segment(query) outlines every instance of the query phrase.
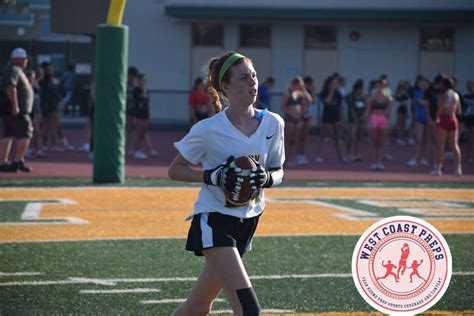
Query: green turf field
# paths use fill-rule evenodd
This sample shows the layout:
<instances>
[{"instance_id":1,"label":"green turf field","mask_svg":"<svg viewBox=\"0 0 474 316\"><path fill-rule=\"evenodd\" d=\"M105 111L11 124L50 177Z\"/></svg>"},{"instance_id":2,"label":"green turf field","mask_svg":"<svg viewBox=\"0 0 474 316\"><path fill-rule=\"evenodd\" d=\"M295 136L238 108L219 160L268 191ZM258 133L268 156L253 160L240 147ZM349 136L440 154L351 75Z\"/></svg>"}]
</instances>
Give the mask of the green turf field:
<instances>
[{"instance_id":1,"label":"green turf field","mask_svg":"<svg viewBox=\"0 0 474 316\"><path fill-rule=\"evenodd\" d=\"M68 241L46 242L0 242L0 315L169 315L189 292L202 265L202 259L184 250L185 238L154 239ZM361 298L354 285L351 275L351 256L359 234L337 235L266 237L256 237L253 244L253 250L247 254L244 261L263 309L290 313L355 312L375 311ZM455 311L474 312L474 226L471 233L445 234L453 259L453 276L446 295L430 310L445 311L448 315ZM25 202L20 201L0 202L0 230L4 229L1 223L19 221L18 209L24 207ZM343 200L332 199L332 203L377 212L381 216L400 215L396 208L385 208L382 213L375 207L359 205ZM212 308L216 312L229 310L229 306L222 295ZM465 208L474 208L471 200ZM58 225L48 221L47 225ZM62 184L71 186L70 181Z\"/></svg>"},{"instance_id":2,"label":"green turf field","mask_svg":"<svg viewBox=\"0 0 474 316\"><path fill-rule=\"evenodd\" d=\"M0 246L0 262L3 272L26 271L44 273L39 275L1 277L0 289L1 315L95 314L100 315L169 315L178 303L144 304L143 301L185 298L193 284L192 280L182 280L178 278L193 278L198 274L202 260L183 250L184 239L153 240L99 241L5 244ZM297 312L366 311L371 310L358 294L349 275L352 251L358 236L313 236L309 237L264 237L256 238L253 249L244 260L250 276L289 277L280 279L254 279L253 283L263 308L293 310ZM440 310L468 310L474 307L474 276L464 276L454 274L448 292L433 309ZM450 245L454 260L453 272L472 271L474 266L474 235L447 235L446 239ZM85 290L113 290L130 288L155 289L160 292L140 293L80 293ZM227 302L217 302L214 309L228 309ZM58 284L35 284L35 281L59 281ZM323 274L332 274L335 276L317 277ZM111 284L105 284L109 279L116 279Z\"/></svg>"}]
</instances>

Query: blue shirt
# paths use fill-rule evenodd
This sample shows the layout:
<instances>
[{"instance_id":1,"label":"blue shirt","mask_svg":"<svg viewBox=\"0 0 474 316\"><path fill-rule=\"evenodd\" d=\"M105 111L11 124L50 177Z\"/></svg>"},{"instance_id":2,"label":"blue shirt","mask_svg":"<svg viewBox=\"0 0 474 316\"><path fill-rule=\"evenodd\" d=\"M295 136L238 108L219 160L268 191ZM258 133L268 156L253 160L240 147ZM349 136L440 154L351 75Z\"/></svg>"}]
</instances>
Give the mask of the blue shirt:
<instances>
[{"instance_id":1,"label":"blue shirt","mask_svg":"<svg viewBox=\"0 0 474 316\"><path fill-rule=\"evenodd\" d=\"M264 104L267 109L271 109L270 99L270 90L265 84L261 84L258 88L258 97L260 101ZM255 106L257 108L263 108L261 104L256 103Z\"/></svg>"}]
</instances>

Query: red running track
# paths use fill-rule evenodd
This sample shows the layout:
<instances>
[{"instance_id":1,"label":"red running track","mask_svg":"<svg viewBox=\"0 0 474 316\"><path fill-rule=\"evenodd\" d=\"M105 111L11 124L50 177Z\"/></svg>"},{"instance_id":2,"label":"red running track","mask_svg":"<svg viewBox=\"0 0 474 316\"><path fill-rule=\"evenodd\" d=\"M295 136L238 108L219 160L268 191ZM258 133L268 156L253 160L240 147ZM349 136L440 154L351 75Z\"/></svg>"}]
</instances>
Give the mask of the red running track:
<instances>
[{"instance_id":1,"label":"red running track","mask_svg":"<svg viewBox=\"0 0 474 316\"><path fill-rule=\"evenodd\" d=\"M409 167L405 164L411 157L414 150L413 146L390 145L388 152L393 156L393 161L385 162L386 170L382 171L370 171L369 145L365 142L361 143L362 162L352 163L340 163L336 158L333 144L324 144L323 149L323 163L316 164L314 160L315 156L316 136L309 136L307 155L310 162L308 165L294 168L285 167L285 178L289 180L330 181L371 182L400 182L423 183L430 182L445 183L449 182L464 183L474 183L474 164L463 164L464 175L460 177L453 175L452 161L446 161L445 174L439 177L430 176L428 167ZM92 176L92 161L87 153L75 151L69 152L48 152L46 158L30 158L26 161L33 169L33 173L0 173L1 178L87 178ZM139 160L127 156L126 163L126 176L136 178L166 178L168 166L177 153L172 144L184 136L185 132L170 132L150 131L150 139L159 152L159 157ZM83 131L76 129L70 129L64 131L71 144L78 147L83 143ZM345 144L341 144L341 148L344 152Z\"/></svg>"}]
</instances>

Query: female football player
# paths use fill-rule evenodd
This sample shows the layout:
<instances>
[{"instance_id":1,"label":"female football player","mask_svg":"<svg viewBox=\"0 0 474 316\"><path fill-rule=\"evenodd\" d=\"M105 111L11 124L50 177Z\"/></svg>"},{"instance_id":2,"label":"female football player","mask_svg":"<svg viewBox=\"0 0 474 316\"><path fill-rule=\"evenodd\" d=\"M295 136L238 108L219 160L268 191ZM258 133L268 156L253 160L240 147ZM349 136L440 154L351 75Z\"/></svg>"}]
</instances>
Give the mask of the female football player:
<instances>
[{"instance_id":1,"label":"female football player","mask_svg":"<svg viewBox=\"0 0 474 316\"><path fill-rule=\"evenodd\" d=\"M260 306L241 259L245 252L251 248L251 242L260 216L265 206L263 189L278 185L282 182L284 157L284 122L280 116L266 110L257 110L253 106L256 100L258 85L257 76L251 59L234 52L228 52L219 57L211 59L209 63L208 90L216 115L198 122L183 139L175 144L179 153L169 168L169 177L173 180L202 183L200 192L195 204L186 247L196 255L205 257L205 263L197 282L185 302L177 308L173 315L204 315L210 312L213 301L223 289L235 315L259 315ZM232 161L239 156L249 156L255 159L257 167L252 169L249 186L259 194L243 206L233 207L226 201L224 189L233 192L236 187L240 189L241 179L238 168L229 168ZM220 102L221 98L227 101L229 106L223 110ZM204 171L191 168L197 164L202 164Z\"/></svg>"}]
</instances>

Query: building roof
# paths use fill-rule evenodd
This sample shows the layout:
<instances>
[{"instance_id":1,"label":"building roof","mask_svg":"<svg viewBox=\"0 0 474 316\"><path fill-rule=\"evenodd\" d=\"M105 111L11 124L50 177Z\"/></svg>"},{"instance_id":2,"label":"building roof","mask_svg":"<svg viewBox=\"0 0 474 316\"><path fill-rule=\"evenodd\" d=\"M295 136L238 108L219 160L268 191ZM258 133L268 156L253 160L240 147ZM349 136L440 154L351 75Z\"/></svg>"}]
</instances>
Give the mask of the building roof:
<instances>
[{"instance_id":1,"label":"building roof","mask_svg":"<svg viewBox=\"0 0 474 316\"><path fill-rule=\"evenodd\" d=\"M165 15L181 19L207 19L230 20L241 20L245 18L250 18L264 20L307 21L307 20L328 21L351 21L364 22L371 21L394 22L467 22L473 23L474 19L474 9L446 9L442 10L438 9L362 9L332 8L270 7L261 7L229 6L178 4L169 4L165 6Z\"/></svg>"}]
</instances>

